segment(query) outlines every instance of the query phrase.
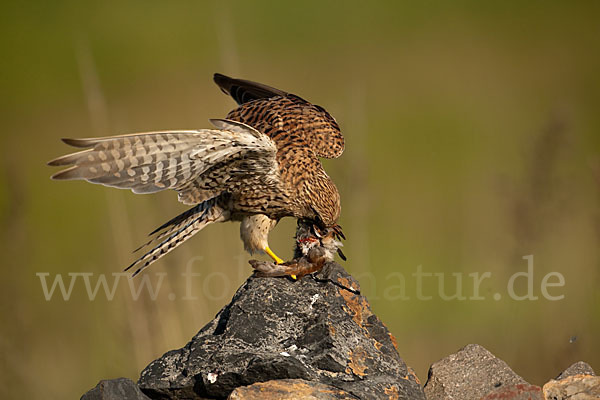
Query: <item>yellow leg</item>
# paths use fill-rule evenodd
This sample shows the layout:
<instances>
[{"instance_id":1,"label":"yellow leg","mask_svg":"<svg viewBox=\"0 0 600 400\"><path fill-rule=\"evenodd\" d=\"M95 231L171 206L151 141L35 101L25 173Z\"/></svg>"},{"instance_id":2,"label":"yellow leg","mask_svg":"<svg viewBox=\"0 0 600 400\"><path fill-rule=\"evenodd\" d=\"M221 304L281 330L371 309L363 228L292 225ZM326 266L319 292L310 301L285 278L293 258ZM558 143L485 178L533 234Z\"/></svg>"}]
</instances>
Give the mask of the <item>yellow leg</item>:
<instances>
[{"instance_id":1,"label":"yellow leg","mask_svg":"<svg viewBox=\"0 0 600 400\"><path fill-rule=\"evenodd\" d=\"M274 253L267 245L264 250L275 262L277 264L283 264L284 262L283 260L276 255ZM294 280L297 280L297 276L293 274L289 276Z\"/></svg>"},{"instance_id":2,"label":"yellow leg","mask_svg":"<svg viewBox=\"0 0 600 400\"><path fill-rule=\"evenodd\" d=\"M284 262L283 260L276 255L274 253L267 245L264 250L275 262L277 264L283 264Z\"/></svg>"}]
</instances>

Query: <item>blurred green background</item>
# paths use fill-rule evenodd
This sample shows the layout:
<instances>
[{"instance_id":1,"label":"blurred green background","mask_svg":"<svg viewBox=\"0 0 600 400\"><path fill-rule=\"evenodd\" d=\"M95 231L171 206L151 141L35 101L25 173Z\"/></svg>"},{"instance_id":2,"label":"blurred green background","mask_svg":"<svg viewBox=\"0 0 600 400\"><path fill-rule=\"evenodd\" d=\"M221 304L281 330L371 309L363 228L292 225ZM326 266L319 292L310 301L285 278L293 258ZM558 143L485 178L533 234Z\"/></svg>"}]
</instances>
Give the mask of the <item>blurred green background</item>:
<instances>
[{"instance_id":1,"label":"blurred green background","mask_svg":"<svg viewBox=\"0 0 600 400\"><path fill-rule=\"evenodd\" d=\"M2 226L3 275L0 285L2 327L0 331L0 398L77 398L101 379L125 376L136 379L142 368L168 350L181 347L226 303L251 271L234 223L211 226L147 271L147 280L163 283L155 301L145 291L136 302L124 278L111 302L101 293L91 302L80 277L68 302L56 294L46 302L37 273L63 274L68 286L68 273L90 273L93 286L100 275L119 272L135 258L131 253L155 227L185 209L172 193L143 196L80 182L53 182L48 177L56 171L44 163L70 150L58 139L166 129L209 127L208 118L224 116L235 104L212 83L212 73L220 72L265 83L293 92L327 108L338 120L348 141L343 158L323 162L342 193L346 268L359 279L374 311L397 337L400 354L425 382L428 365L471 342L484 345L530 382L540 385L580 358L600 370L600 23L600 2L518 1L335 2L69 1L3 2L0 17L3 61L0 65L2 136L0 219ZM481 285L482 300L443 301L436 278L427 278L422 292L432 300L418 300L413 274L420 265L425 272L445 273L446 294L456 292L455 273L462 273L464 295L474 294L468 273L492 273ZM505 295L509 276L528 267L523 255L534 255L534 301L516 301ZM290 256L295 223L284 220L271 236L271 247L284 258ZM553 271L563 274L566 285L549 289L551 295L566 296L553 302L540 296L542 276ZM187 281L182 276L188 263L199 276ZM405 277L405 299L401 299L400 276ZM515 290L520 294L528 289L522 279Z\"/></svg>"}]
</instances>

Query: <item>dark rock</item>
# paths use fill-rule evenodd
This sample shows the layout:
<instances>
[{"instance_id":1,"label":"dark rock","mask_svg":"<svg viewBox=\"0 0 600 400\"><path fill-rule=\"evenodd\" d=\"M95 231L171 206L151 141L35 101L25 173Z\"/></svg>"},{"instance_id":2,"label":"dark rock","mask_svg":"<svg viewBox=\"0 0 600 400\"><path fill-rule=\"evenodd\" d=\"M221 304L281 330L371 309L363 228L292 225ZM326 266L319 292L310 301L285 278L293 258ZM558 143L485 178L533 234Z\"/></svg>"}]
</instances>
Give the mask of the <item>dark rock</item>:
<instances>
[{"instance_id":1,"label":"dark rock","mask_svg":"<svg viewBox=\"0 0 600 400\"><path fill-rule=\"evenodd\" d=\"M544 400L542 389L538 386L526 384L519 384L515 385L502 386L493 390L485 396L480 399L482 400Z\"/></svg>"},{"instance_id":2,"label":"dark rock","mask_svg":"<svg viewBox=\"0 0 600 400\"><path fill-rule=\"evenodd\" d=\"M361 399L380 399L385 398L417 400L426 398L414 375L405 364L398 354L393 336L376 316L372 314L367 299L360 295L360 286L339 264L329 263L319 272L296 281L286 278L268 278L250 277L235 294L231 302L182 349L170 351L150 364L142 373L138 383L144 392L152 398L226 398L235 388L278 379L300 379L319 382L339 389Z\"/></svg>"},{"instance_id":3,"label":"dark rock","mask_svg":"<svg viewBox=\"0 0 600 400\"><path fill-rule=\"evenodd\" d=\"M589 375L573 375L560 380L553 380L545 384L543 388L545 399L550 400L589 400L600 399L600 377Z\"/></svg>"},{"instance_id":4,"label":"dark rock","mask_svg":"<svg viewBox=\"0 0 600 400\"><path fill-rule=\"evenodd\" d=\"M116 378L118 379L107 380L103 380L98 383L97 386L85 393L81 398L81 400L151 400L145 395L144 395L137 385L132 380L125 378Z\"/></svg>"},{"instance_id":5,"label":"dark rock","mask_svg":"<svg viewBox=\"0 0 600 400\"><path fill-rule=\"evenodd\" d=\"M578 361L580 362L575 363L565 370L559 374L556 378L556 380L560 380L570 376L581 374L584 375L591 375L595 376L595 372L590 365L582 361Z\"/></svg>"},{"instance_id":6,"label":"dark rock","mask_svg":"<svg viewBox=\"0 0 600 400\"><path fill-rule=\"evenodd\" d=\"M271 399L276 400L294 400L298 399L311 400L357 400L358 398L342 390L335 387L316 382L297 379L283 379L256 383L249 386L245 386L237 388L232 392L228 398L230 400L267 400Z\"/></svg>"},{"instance_id":7,"label":"dark rock","mask_svg":"<svg viewBox=\"0 0 600 400\"><path fill-rule=\"evenodd\" d=\"M525 380L512 371L505 362L497 358L491 353L481 346L476 344L470 344L453 354L433 364L430 368L427 381L425 385L424 390L428 400L471 399L479 399L500 387L524 384L528 384Z\"/></svg>"}]
</instances>

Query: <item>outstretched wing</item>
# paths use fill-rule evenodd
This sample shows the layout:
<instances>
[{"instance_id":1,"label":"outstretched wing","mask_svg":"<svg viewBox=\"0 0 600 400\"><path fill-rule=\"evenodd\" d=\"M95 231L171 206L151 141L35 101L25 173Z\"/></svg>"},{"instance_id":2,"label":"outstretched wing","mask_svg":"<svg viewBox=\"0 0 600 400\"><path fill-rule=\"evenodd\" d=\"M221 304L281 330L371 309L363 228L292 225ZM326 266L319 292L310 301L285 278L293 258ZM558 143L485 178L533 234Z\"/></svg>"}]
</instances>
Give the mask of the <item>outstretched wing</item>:
<instances>
[{"instance_id":1,"label":"outstretched wing","mask_svg":"<svg viewBox=\"0 0 600 400\"><path fill-rule=\"evenodd\" d=\"M237 166L241 160L257 160L257 162L247 162L242 166L247 169L238 173L271 179L277 169L276 146L270 138L251 127L239 122L227 120L210 120L219 129L207 129L188 131L168 131L85 139L63 139L64 142L75 147L86 148L85 150L57 158L47 163L52 166L69 166L53 175L52 179L80 179L109 186L131 190L136 193L150 193L172 188L179 192L179 200L187 204L196 204L229 189L238 181L227 175L228 171Z\"/></svg>"},{"instance_id":2,"label":"outstretched wing","mask_svg":"<svg viewBox=\"0 0 600 400\"><path fill-rule=\"evenodd\" d=\"M246 123L275 139L283 135L301 137L307 145L311 147L317 156L325 158L337 158L344 152L344 138L336 121L326 110L319 106L312 104L298 96L260 83L227 77L221 74L214 74L214 80L224 93L228 94L241 106L229 113L228 118Z\"/></svg>"}]
</instances>

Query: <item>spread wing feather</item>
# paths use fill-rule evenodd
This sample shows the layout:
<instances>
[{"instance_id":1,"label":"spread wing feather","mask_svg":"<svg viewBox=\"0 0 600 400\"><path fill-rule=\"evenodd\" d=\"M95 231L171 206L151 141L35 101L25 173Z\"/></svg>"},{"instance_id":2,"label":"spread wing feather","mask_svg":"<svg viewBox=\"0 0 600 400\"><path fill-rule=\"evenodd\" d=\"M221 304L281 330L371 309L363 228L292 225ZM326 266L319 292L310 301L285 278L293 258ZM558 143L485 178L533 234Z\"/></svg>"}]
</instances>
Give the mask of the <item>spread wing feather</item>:
<instances>
[{"instance_id":1,"label":"spread wing feather","mask_svg":"<svg viewBox=\"0 0 600 400\"><path fill-rule=\"evenodd\" d=\"M228 118L240 121L255 127L272 137L279 136L299 136L303 138L305 144L312 148L317 156L325 158L337 158L343 153L345 145L344 138L336 121L326 110L319 106L312 104L298 96L263 84L246 80L232 78L221 74L214 74L214 80L223 92L231 96L240 106L229 114ZM275 130L272 134L268 132L268 128L262 128L266 124Z\"/></svg>"},{"instance_id":2,"label":"spread wing feather","mask_svg":"<svg viewBox=\"0 0 600 400\"><path fill-rule=\"evenodd\" d=\"M48 165L69 167L52 176L53 179L80 179L109 186L131 190L136 193L150 193L167 189L174 189L179 192L180 200L187 204L196 204L230 188L237 180L228 175L230 169L245 159L245 173L253 176L272 175L277 171L276 150L275 144L270 138L251 127L239 122L227 120L211 120L218 129L206 129L186 131L167 131L84 139L63 139L66 143L86 150L60 157L49 162ZM260 160L260 162L250 162L246 160Z\"/></svg>"}]
</instances>

